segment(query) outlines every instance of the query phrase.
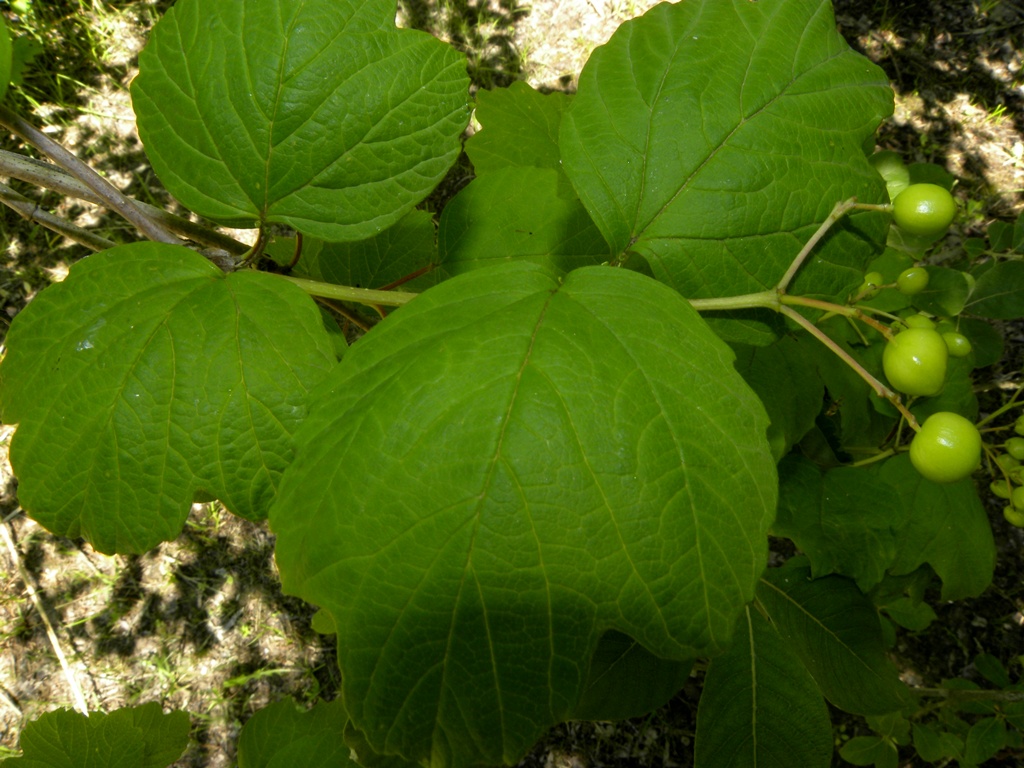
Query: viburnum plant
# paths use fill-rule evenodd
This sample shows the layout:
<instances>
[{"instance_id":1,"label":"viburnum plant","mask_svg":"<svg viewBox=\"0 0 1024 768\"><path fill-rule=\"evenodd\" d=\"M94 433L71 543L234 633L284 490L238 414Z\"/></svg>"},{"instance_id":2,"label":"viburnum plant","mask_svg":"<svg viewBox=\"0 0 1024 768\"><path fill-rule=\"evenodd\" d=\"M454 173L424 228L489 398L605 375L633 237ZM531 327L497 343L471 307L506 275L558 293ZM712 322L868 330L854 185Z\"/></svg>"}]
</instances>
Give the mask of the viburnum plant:
<instances>
[{"instance_id":1,"label":"viburnum plant","mask_svg":"<svg viewBox=\"0 0 1024 768\"><path fill-rule=\"evenodd\" d=\"M695 747L697 765L830 765L834 745L827 704L865 718L878 735L850 740L841 755L856 764L896 765L899 746L912 744L922 759L974 765L1020 740L1024 704L998 659L982 663L998 690L909 688L886 653L895 627L922 629L935 615L923 597L934 586L945 601L979 595L990 582L996 550L972 474L982 468L1003 485L1010 523L1024 523L1020 438L1007 438L1017 401L980 420L971 371L999 359L999 336L986 319L1019 315L1024 274L1017 249L973 245L961 261L935 266L926 258L957 212L945 174L874 150L873 133L893 108L885 74L845 44L825 0L698 0L662 5L621 27L586 63L575 95L539 93L522 83L474 96L479 130L464 144L476 176L434 219L418 207L458 158L471 109L464 57L430 35L396 27L390 0L179 0L153 30L131 90L141 138L158 177L181 204L215 223L258 230L252 248L122 198L6 107L0 122L71 172L5 158L5 170L105 201L154 241L98 249L14 318L0 370L0 415L18 428L10 450L23 508L45 527L109 553L141 553L178 536L194 500L213 498L248 520L269 519L284 590L317 606L316 630L337 635L342 695L303 714L287 701L256 714L239 738L239 765L497 765L517 762L551 725L570 719L617 719L647 713L674 696L696 667L704 672ZM141 708L88 717L57 711L24 730L22 765L67 745L130 745L142 765L166 765L187 739L181 715ZM801 555L768 569L769 535L789 540Z\"/></svg>"}]
</instances>

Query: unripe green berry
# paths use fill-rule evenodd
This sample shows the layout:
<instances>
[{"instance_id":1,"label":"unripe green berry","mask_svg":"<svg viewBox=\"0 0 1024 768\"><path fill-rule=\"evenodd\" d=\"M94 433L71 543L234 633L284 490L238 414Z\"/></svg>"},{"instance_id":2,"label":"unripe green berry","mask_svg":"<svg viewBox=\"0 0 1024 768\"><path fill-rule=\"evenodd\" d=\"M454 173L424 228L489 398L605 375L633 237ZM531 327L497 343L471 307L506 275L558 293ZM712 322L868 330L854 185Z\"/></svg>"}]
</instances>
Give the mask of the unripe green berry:
<instances>
[{"instance_id":1,"label":"unripe green berry","mask_svg":"<svg viewBox=\"0 0 1024 768\"><path fill-rule=\"evenodd\" d=\"M1012 437L1005 442L1004 447L1008 454L1019 461L1024 460L1024 437Z\"/></svg>"},{"instance_id":2,"label":"unripe green berry","mask_svg":"<svg viewBox=\"0 0 1024 768\"><path fill-rule=\"evenodd\" d=\"M929 272L923 267L911 267L901 273L897 279L897 287L900 292L906 295L914 295L920 293L927 287L929 280Z\"/></svg>"},{"instance_id":3,"label":"unripe green berry","mask_svg":"<svg viewBox=\"0 0 1024 768\"><path fill-rule=\"evenodd\" d=\"M894 389L909 395L922 396L934 396L944 387L948 358L948 350L940 334L930 328L910 328L892 337L883 350L883 371Z\"/></svg>"},{"instance_id":4,"label":"unripe green berry","mask_svg":"<svg viewBox=\"0 0 1024 768\"><path fill-rule=\"evenodd\" d=\"M1018 509L1011 505L1009 505L1003 508L1003 515L1007 522L1016 527L1020 528L1024 528L1024 511Z\"/></svg>"},{"instance_id":5,"label":"unripe green berry","mask_svg":"<svg viewBox=\"0 0 1024 768\"><path fill-rule=\"evenodd\" d=\"M942 336L947 346L950 355L954 357L965 357L971 353L972 347L970 340L965 336L957 332L945 332Z\"/></svg>"},{"instance_id":6,"label":"unripe green berry","mask_svg":"<svg viewBox=\"0 0 1024 768\"><path fill-rule=\"evenodd\" d=\"M992 482L989 487L990 491L997 497L1008 500L1011 499L1013 489L1009 485L1006 480L1000 479Z\"/></svg>"},{"instance_id":7,"label":"unripe green berry","mask_svg":"<svg viewBox=\"0 0 1024 768\"><path fill-rule=\"evenodd\" d=\"M921 183L910 185L897 196L893 202L893 215L895 223L905 232L920 236L937 236L946 230L954 218L956 211L956 203L948 190L935 184Z\"/></svg>"},{"instance_id":8,"label":"unripe green berry","mask_svg":"<svg viewBox=\"0 0 1024 768\"><path fill-rule=\"evenodd\" d=\"M1005 472L1008 472L1020 466L1021 462L1010 454L1007 453L998 455L995 460L997 466Z\"/></svg>"},{"instance_id":9,"label":"unripe green berry","mask_svg":"<svg viewBox=\"0 0 1024 768\"><path fill-rule=\"evenodd\" d=\"M953 412L937 412L928 417L910 444L910 461L922 476L937 483L951 483L968 477L980 463L982 443L977 427L969 420Z\"/></svg>"},{"instance_id":10,"label":"unripe green berry","mask_svg":"<svg viewBox=\"0 0 1024 768\"><path fill-rule=\"evenodd\" d=\"M1010 500L1014 507L1018 509L1024 509L1024 487L1017 487L1013 489Z\"/></svg>"},{"instance_id":11,"label":"unripe green berry","mask_svg":"<svg viewBox=\"0 0 1024 768\"><path fill-rule=\"evenodd\" d=\"M902 321L908 328L918 328L935 329L935 322L925 315L921 314L913 314L901 319Z\"/></svg>"}]
</instances>

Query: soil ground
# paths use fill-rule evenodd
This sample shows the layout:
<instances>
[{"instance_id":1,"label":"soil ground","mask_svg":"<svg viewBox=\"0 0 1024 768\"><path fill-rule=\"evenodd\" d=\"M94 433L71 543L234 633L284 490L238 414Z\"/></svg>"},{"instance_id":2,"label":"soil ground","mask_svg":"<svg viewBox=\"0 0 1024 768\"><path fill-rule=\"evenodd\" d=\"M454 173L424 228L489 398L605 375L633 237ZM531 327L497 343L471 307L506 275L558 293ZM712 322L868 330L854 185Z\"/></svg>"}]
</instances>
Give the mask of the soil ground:
<instances>
[{"instance_id":1,"label":"soil ground","mask_svg":"<svg viewBox=\"0 0 1024 768\"><path fill-rule=\"evenodd\" d=\"M193 714L193 742L177 766L231 766L238 729L256 709L287 694L305 702L335 694L339 681L331 641L312 632L308 607L281 594L272 560L273 542L265 526L246 523L211 505L197 505L181 538L141 557L105 557L80 542L53 536L21 514L9 468L0 476L3 540L0 544L0 756L15 748L23 723L54 707L73 706L79 695L92 711L155 700ZM1019 2L836 0L837 20L848 41L886 69L898 94L897 112L879 133L879 147L901 151L908 160L938 163L960 179L958 193L969 213L951 239L981 234L992 219L1011 220L1024 210L1024 6ZM61 75L29 73L18 102L32 118L134 195L173 207L151 175L135 132L126 90L150 25L171 2L57 0L37 5L42 68ZM525 79L540 88L572 90L584 60L620 23L654 5L648 0L501 0L409 0L401 4L404 22L433 32L468 50L473 81L482 88ZM975 675L970 662L982 651L1009 663L1016 678L1024 661L1024 533L1005 524L994 499L990 511L1001 555L994 585L980 599L936 607L941 618L926 632L900 634L895 651L909 683L932 684L946 677ZM569 723L552 730L524 766L690 766L699 674L670 704L645 718L618 723ZM8 319L85 252L80 248L4 213L0 293ZM45 198L40 203L116 239L129 239L127 230L90 205ZM982 373L996 393L1019 382L1024 356L1018 327L1006 326L1010 345L1004 362ZM839 718L837 742L862 731L862 722ZM1021 765L1024 756L1007 754L991 764ZM9 20L17 3L0 3ZM12 428L0 427L5 447ZM56 648L68 661L62 669Z\"/></svg>"}]
</instances>

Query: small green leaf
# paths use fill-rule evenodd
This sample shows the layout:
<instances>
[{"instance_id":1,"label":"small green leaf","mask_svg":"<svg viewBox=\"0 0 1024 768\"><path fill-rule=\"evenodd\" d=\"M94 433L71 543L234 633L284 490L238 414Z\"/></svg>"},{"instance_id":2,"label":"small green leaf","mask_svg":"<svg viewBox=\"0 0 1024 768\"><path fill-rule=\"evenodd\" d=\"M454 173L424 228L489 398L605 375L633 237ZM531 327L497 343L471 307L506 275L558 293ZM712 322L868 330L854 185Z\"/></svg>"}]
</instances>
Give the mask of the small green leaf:
<instances>
[{"instance_id":1,"label":"small green leaf","mask_svg":"<svg viewBox=\"0 0 1024 768\"><path fill-rule=\"evenodd\" d=\"M905 514L893 489L888 483L864 468L840 467L823 472L805 459L795 456L780 463L780 502L777 517L772 530L773 534L791 539L809 557L814 577L837 573L853 578L862 590L869 589L881 581L896 555L895 533L904 523Z\"/></svg>"},{"instance_id":2,"label":"small green leaf","mask_svg":"<svg viewBox=\"0 0 1024 768\"><path fill-rule=\"evenodd\" d=\"M693 666L693 661L671 661L654 656L629 636L610 630L603 635L592 658L589 672L580 701L573 710L570 719L577 720L618 720L645 715L663 705L682 688Z\"/></svg>"},{"instance_id":3,"label":"small green leaf","mask_svg":"<svg viewBox=\"0 0 1024 768\"><path fill-rule=\"evenodd\" d=\"M964 757L969 764L975 765L983 763L991 758L1005 746L1007 737L1006 724L1002 719L994 717L987 717L978 721L971 726L967 736Z\"/></svg>"},{"instance_id":4,"label":"small green leaf","mask_svg":"<svg viewBox=\"0 0 1024 768\"><path fill-rule=\"evenodd\" d=\"M764 436L768 421L760 402L732 367L732 353L679 294L651 279L627 270L593 267L573 271L562 282L550 270L518 262L469 272L428 290L357 342L315 397L316 406L302 426L297 455L270 516L284 588L329 612L337 629L339 661L351 718L375 752L451 766L518 761L546 728L568 716L581 698L590 659L607 630L628 634L661 659L684 661L724 648L766 562L766 532L775 507L775 466Z\"/></svg>"},{"instance_id":5,"label":"small green leaf","mask_svg":"<svg viewBox=\"0 0 1024 768\"><path fill-rule=\"evenodd\" d=\"M949 268L928 266L929 281L925 290L912 296L912 303L918 310L943 317L956 317L964 310L969 290L967 279L960 270Z\"/></svg>"},{"instance_id":6,"label":"small green leaf","mask_svg":"<svg viewBox=\"0 0 1024 768\"><path fill-rule=\"evenodd\" d=\"M888 740L878 736L858 736L851 739L840 748L840 756L849 763L862 766L873 765L877 768L897 768L898 762L898 753L896 747Z\"/></svg>"},{"instance_id":7,"label":"small green leaf","mask_svg":"<svg viewBox=\"0 0 1024 768\"><path fill-rule=\"evenodd\" d=\"M256 712L242 728L238 743L238 768L291 768L298 765L304 768L360 768L350 757L350 750L343 737L348 718L341 700L317 703L311 710L300 710L292 699L286 699L270 705Z\"/></svg>"},{"instance_id":8,"label":"small green leaf","mask_svg":"<svg viewBox=\"0 0 1024 768\"><path fill-rule=\"evenodd\" d=\"M316 306L301 290L274 276L248 271L227 275L188 248L142 242L97 253L73 266L67 279L46 289L14 320L7 338L8 352L0 367L0 412L5 423L19 425L11 446L11 460L19 481L19 499L29 515L59 535L84 536L102 553L139 553L179 534L194 498L202 491L222 500L231 511L251 519L264 518L280 475L292 458L291 434L305 416L307 390L333 367L336 357Z\"/></svg>"},{"instance_id":9,"label":"small green leaf","mask_svg":"<svg viewBox=\"0 0 1024 768\"><path fill-rule=\"evenodd\" d=\"M907 515L906 523L896 533L897 556L891 567L893 574L911 573L924 563L929 564L942 580L942 600L956 600L979 595L991 582L995 564L995 548L990 524L972 480L968 479L955 483L940 485L925 479L911 466L908 455L904 453L886 460L881 469L881 476L891 485Z\"/></svg>"},{"instance_id":10,"label":"small green leaf","mask_svg":"<svg viewBox=\"0 0 1024 768\"><path fill-rule=\"evenodd\" d=\"M559 271L567 272L578 267L597 264L609 260L610 253L606 243L562 173L551 169L524 167L509 167L496 170L470 183L444 209L439 227L439 248L441 267L446 274L457 274L481 267L514 260L523 260L541 264L549 264Z\"/></svg>"},{"instance_id":11,"label":"small green leaf","mask_svg":"<svg viewBox=\"0 0 1024 768\"><path fill-rule=\"evenodd\" d=\"M618 28L609 43L595 50L581 73L578 92L563 119L559 140L565 170L615 254L639 253L647 259L655 276L690 298L732 295L765 290L775 286L803 245L836 203L855 195L863 202L887 202L886 186L861 151L862 143L892 110L892 93L886 74L850 48L837 31L828 0L793 0L782 4L709 1L664 3ZM887 216L872 214L853 216L834 229L797 276L793 291L840 299L882 244L888 225Z\"/></svg>"},{"instance_id":12,"label":"small green leaf","mask_svg":"<svg viewBox=\"0 0 1024 768\"><path fill-rule=\"evenodd\" d=\"M572 97L560 92L543 94L521 81L515 81L507 88L478 91L475 117L483 127L466 142L465 148L478 177L509 167L531 167L561 170L561 162L558 135L563 113Z\"/></svg>"},{"instance_id":13,"label":"small green leaf","mask_svg":"<svg viewBox=\"0 0 1024 768\"><path fill-rule=\"evenodd\" d=\"M178 759L187 747L190 727L189 717L185 712L175 711L165 714L158 703L150 703L136 707L121 708L108 713L96 712L86 716L74 711L63 709L47 713L27 725L21 735L19 742L24 756L1 761L4 768L165 768Z\"/></svg>"},{"instance_id":14,"label":"small green leaf","mask_svg":"<svg viewBox=\"0 0 1024 768\"><path fill-rule=\"evenodd\" d=\"M1008 688L1012 685L1012 681L1003 663L996 657L987 653L980 653L975 657L974 664L980 674L995 685L1001 688Z\"/></svg>"},{"instance_id":15,"label":"small green leaf","mask_svg":"<svg viewBox=\"0 0 1024 768\"><path fill-rule=\"evenodd\" d=\"M964 744L961 739L936 725L928 723L922 724L914 723L912 727L914 748L921 759L931 763L935 763L945 759L950 759L962 754Z\"/></svg>"},{"instance_id":16,"label":"small green leaf","mask_svg":"<svg viewBox=\"0 0 1024 768\"><path fill-rule=\"evenodd\" d=\"M790 560L786 567L769 570L759 585L758 596L781 635L803 661L824 694L835 706L855 714L882 714L900 709L906 704L907 693L886 653L875 608L850 580L835 575L812 580L808 568Z\"/></svg>"},{"instance_id":17,"label":"small green leaf","mask_svg":"<svg viewBox=\"0 0 1024 768\"><path fill-rule=\"evenodd\" d=\"M695 765L711 768L770 765L791 765L803 768L826 767L830 765L833 751L830 716L822 694L800 659L778 632L758 611L748 607L741 619L741 627L733 644L724 654L713 659L706 675L698 709L695 751Z\"/></svg>"},{"instance_id":18,"label":"small green leaf","mask_svg":"<svg viewBox=\"0 0 1024 768\"><path fill-rule=\"evenodd\" d=\"M1024 315L1024 261L1002 261L986 271L978 278L974 289L964 308L968 313L989 319L1016 319Z\"/></svg>"},{"instance_id":19,"label":"small green leaf","mask_svg":"<svg viewBox=\"0 0 1024 768\"><path fill-rule=\"evenodd\" d=\"M146 152L162 183L188 208L221 223L250 227L269 222L284 223L303 233L329 241L363 240L395 223L436 186L460 152L460 137L468 120L468 81L464 56L426 33L394 27L395 0L179 0L156 25L140 58L140 74L132 83L133 103Z\"/></svg>"}]
</instances>

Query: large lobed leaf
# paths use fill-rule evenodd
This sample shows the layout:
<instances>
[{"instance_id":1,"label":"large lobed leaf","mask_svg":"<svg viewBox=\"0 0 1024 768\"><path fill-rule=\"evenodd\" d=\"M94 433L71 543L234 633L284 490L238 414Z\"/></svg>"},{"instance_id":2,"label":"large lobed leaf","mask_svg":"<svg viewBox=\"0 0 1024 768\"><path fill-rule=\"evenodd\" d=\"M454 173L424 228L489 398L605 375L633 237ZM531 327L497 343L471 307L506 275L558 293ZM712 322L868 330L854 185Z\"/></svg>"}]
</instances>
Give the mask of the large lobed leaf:
<instances>
[{"instance_id":1,"label":"large lobed leaf","mask_svg":"<svg viewBox=\"0 0 1024 768\"><path fill-rule=\"evenodd\" d=\"M607 630L628 634L659 659L685 661L724 648L765 564L767 527L774 513L776 481L762 405L732 367L732 354L677 292L636 273L596 266L575 271L561 282L547 269L522 262L472 271L423 293L355 345L317 395L271 514L284 589L322 607L337 635L345 699L351 717L375 751L439 765L493 764L516 761L549 725L570 715L587 683L588 662Z\"/></svg>"},{"instance_id":2,"label":"large lobed leaf","mask_svg":"<svg viewBox=\"0 0 1024 768\"><path fill-rule=\"evenodd\" d=\"M86 537L100 552L139 553L178 535L196 494L204 492L221 499L232 512L254 519L264 518L283 469L292 460L291 434L305 415L307 389L323 377L335 359L316 306L302 291L276 277L253 272L223 273L204 258L183 247L141 242L108 250L77 263L66 280L43 291L14 321L7 338L8 352L0 367L0 412L4 422L19 424L11 446L11 461L19 480L19 499L30 515L56 534Z\"/></svg>"},{"instance_id":3,"label":"large lobed leaf","mask_svg":"<svg viewBox=\"0 0 1024 768\"><path fill-rule=\"evenodd\" d=\"M579 88L561 123L560 144L564 167L591 215L616 253L640 252L648 261L656 277L690 298L741 294L773 287L808 237L836 202L856 195L863 202L887 202L885 187L860 148L892 109L892 92L884 72L850 49L836 30L829 0L795 0L751 3L747 0L688 1L657 6L642 17L620 26L607 45L596 50L581 73ZM794 291L839 296L858 279L888 227L884 216L856 215L823 243L799 275Z\"/></svg>"},{"instance_id":4,"label":"large lobed leaf","mask_svg":"<svg viewBox=\"0 0 1024 768\"><path fill-rule=\"evenodd\" d=\"M146 151L163 184L186 206L214 220L249 227L266 222L285 223L306 234L332 241L365 239L390 226L434 188L460 151L460 136L468 120L468 82L463 55L421 31L396 29L394 0L181 0L159 21L140 60L140 73L132 87L133 102Z\"/></svg>"}]
</instances>

